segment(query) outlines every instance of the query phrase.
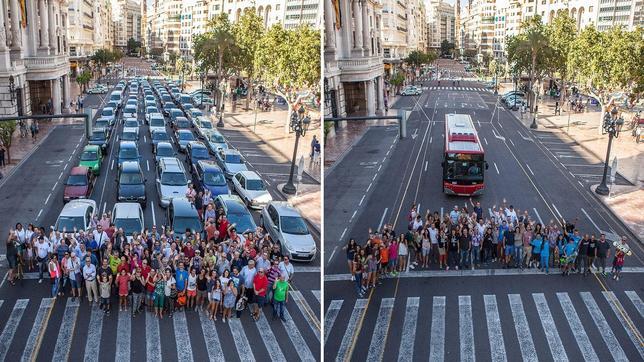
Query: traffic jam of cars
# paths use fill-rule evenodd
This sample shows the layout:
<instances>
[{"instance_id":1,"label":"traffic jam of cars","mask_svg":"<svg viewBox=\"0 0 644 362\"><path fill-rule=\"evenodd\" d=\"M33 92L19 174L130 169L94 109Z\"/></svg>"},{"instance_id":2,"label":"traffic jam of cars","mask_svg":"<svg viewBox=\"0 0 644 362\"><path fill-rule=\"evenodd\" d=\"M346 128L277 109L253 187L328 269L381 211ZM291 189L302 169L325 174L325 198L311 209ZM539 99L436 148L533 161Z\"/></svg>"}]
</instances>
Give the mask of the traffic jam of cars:
<instances>
[{"instance_id":1,"label":"traffic jam of cars","mask_svg":"<svg viewBox=\"0 0 644 362\"><path fill-rule=\"evenodd\" d=\"M254 231L259 224L281 246L283 254L296 261L312 262L317 256L316 243L304 219L297 210L279 197L275 190L269 190L259 174L248 168L243 155L231 146L200 108L208 108L210 91L200 90L184 95L175 81L134 77L120 82L105 96L103 108L98 110L87 142L66 180L63 195L64 206L54 226L56 230L88 230L93 216L110 211L116 228L123 228L128 238L160 221L179 235L189 229L194 233L204 233L202 221L194 205L185 197L190 184L197 192L210 191L215 209L224 211L229 222L236 225L238 232ZM114 188L115 200L113 205L103 204L105 189ZM152 220L145 220L146 208L151 206ZM162 218L154 209L161 210Z\"/></svg>"}]
</instances>

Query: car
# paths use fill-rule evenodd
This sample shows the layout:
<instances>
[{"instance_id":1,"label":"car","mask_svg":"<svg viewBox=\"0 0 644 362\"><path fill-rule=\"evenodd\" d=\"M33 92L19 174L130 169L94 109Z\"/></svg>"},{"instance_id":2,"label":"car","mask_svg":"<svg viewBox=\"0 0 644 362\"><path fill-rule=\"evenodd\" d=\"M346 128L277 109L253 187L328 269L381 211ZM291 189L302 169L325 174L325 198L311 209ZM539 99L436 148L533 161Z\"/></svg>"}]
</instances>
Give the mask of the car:
<instances>
[{"instance_id":1,"label":"car","mask_svg":"<svg viewBox=\"0 0 644 362\"><path fill-rule=\"evenodd\" d=\"M173 147L171 142L161 142L157 143L153 151L155 155L155 164L159 162L161 158L168 157L176 157L176 152Z\"/></svg>"},{"instance_id":2,"label":"car","mask_svg":"<svg viewBox=\"0 0 644 362\"><path fill-rule=\"evenodd\" d=\"M509 100L513 100L515 98L525 98L525 94L523 92L517 91L512 91L505 94L501 97L501 101L506 104Z\"/></svg>"},{"instance_id":3,"label":"car","mask_svg":"<svg viewBox=\"0 0 644 362\"><path fill-rule=\"evenodd\" d=\"M200 137L205 138L205 133L215 129L214 128L211 121L203 117L198 117L197 120L197 133L198 133Z\"/></svg>"},{"instance_id":4,"label":"car","mask_svg":"<svg viewBox=\"0 0 644 362\"><path fill-rule=\"evenodd\" d=\"M80 166L72 167L70 174L65 183L63 195L63 202L65 203L75 199L89 199L92 192L95 178L94 174L86 167Z\"/></svg>"},{"instance_id":5,"label":"car","mask_svg":"<svg viewBox=\"0 0 644 362\"><path fill-rule=\"evenodd\" d=\"M66 231L71 233L75 229L79 231L86 231L90 229L94 216L97 210L96 203L93 199L75 199L65 204L58 217L55 223L54 228L55 231Z\"/></svg>"},{"instance_id":6,"label":"car","mask_svg":"<svg viewBox=\"0 0 644 362\"><path fill-rule=\"evenodd\" d=\"M152 105L147 105L146 103L145 114L145 118L146 122L149 122L149 119L151 114L160 114L158 109L156 106L156 104Z\"/></svg>"},{"instance_id":7,"label":"car","mask_svg":"<svg viewBox=\"0 0 644 362\"><path fill-rule=\"evenodd\" d=\"M109 101L111 102L113 101L118 103L119 107L122 105L122 99L123 95L122 90L119 90L117 85L117 87L110 95Z\"/></svg>"},{"instance_id":8,"label":"car","mask_svg":"<svg viewBox=\"0 0 644 362\"><path fill-rule=\"evenodd\" d=\"M129 105L133 105L138 107L138 100L136 96L137 95L130 95L126 102L126 106Z\"/></svg>"},{"instance_id":9,"label":"car","mask_svg":"<svg viewBox=\"0 0 644 362\"><path fill-rule=\"evenodd\" d=\"M123 162L130 161L134 161L138 162L141 158L136 142L132 141L119 141L118 157L118 165L120 166Z\"/></svg>"},{"instance_id":10,"label":"car","mask_svg":"<svg viewBox=\"0 0 644 362\"><path fill-rule=\"evenodd\" d=\"M80 156L79 166L83 166L90 169L94 175L99 175L101 167L103 153L102 152L101 147L94 145L88 145L84 147L83 151Z\"/></svg>"},{"instance_id":11,"label":"car","mask_svg":"<svg viewBox=\"0 0 644 362\"><path fill-rule=\"evenodd\" d=\"M192 166L197 162L201 160L210 160L210 155L208 149L202 142L198 141L192 141L187 144L186 149L186 160L192 172Z\"/></svg>"},{"instance_id":12,"label":"car","mask_svg":"<svg viewBox=\"0 0 644 362\"><path fill-rule=\"evenodd\" d=\"M238 233L242 234L246 231L255 231L257 226L252 216L239 196L235 195L219 195L214 199L215 210L223 209L226 216L230 224L234 224Z\"/></svg>"},{"instance_id":13,"label":"car","mask_svg":"<svg viewBox=\"0 0 644 362\"><path fill-rule=\"evenodd\" d=\"M163 207L167 207L172 199L176 197L182 197L184 196L188 186L188 181L183 164L175 157L164 157L159 160L157 167L157 174L156 183L157 193L159 196L159 205Z\"/></svg>"},{"instance_id":14,"label":"car","mask_svg":"<svg viewBox=\"0 0 644 362\"><path fill-rule=\"evenodd\" d=\"M180 94L179 95L178 99L181 104L185 106L187 104L192 104L192 96L189 94L182 94L184 93Z\"/></svg>"},{"instance_id":15,"label":"car","mask_svg":"<svg viewBox=\"0 0 644 362\"><path fill-rule=\"evenodd\" d=\"M295 208L286 202L282 201L271 201L262 210L260 216L260 223L273 240L280 244L282 254L289 256L290 259L296 261L312 261L315 259L317 252L316 244L303 218Z\"/></svg>"},{"instance_id":16,"label":"car","mask_svg":"<svg viewBox=\"0 0 644 362\"><path fill-rule=\"evenodd\" d=\"M513 97L506 102L507 107L512 110L517 110L525 104L526 104L525 100L524 99L519 97L515 98Z\"/></svg>"},{"instance_id":17,"label":"car","mask_svg":"<svg viewBox=\"0 0 644 362\"><path fill-rule=\"evenodd\" d=\"M422 90L420 88L413 86L407 86L402 90L400 94L404 96L411 95L413 96L422 94Z\"/></svg>"},{"instance_id":18,"label":"car","mask_svg":"<svg viewBox=\"0 0 644 362\"><path fill-rule=\"evenodd\" d=\"M137 128L139 127L139 123L137 119L135 118L125 118L124 121L124 127L130 127Z\"/></svg>"},{"instance_id":19,"label":"car","mask_svg":"<svg viewBox=\"0 0 644 362\"><path fill-rule=\"evenodd\" d=\"M176 125L176 121L180 118L185 118L183 111L177 108L173 108L169 110L169 117L174 126L175 123Z\"/></svg>"},{"instance_id":20,"label":"car","mask_svg":"<svg viewBox=\"0 0 644 362\"><path fill-rule=\"evenodd\" d=\"M134 142L138 141L139 137L139 130L138 128L128 127L124 127L121 134L120 139L122 141L134 141Z\"/></svg>"},{"instance_id":21,"label":"car","mask_svg":"<svg viewBox=\"0 0 644 362\"><path fill-rule=\"evenodd\" d=\"M108 107L110 107L114 109L119 109L121 105L120 102L116 101L108 101L105 106Z\"/></svg>"},{"instance_id":22,"label":"car","mask_svg":"<svg viewBox=\"0 0 644 362\"><path fill-rule=\"evenodd\" d=\"M214 105L214 100L207 96L198 94L193 97L193 104L198 107L203 108L205 108L210 107Z\"/></svg>"},{"instance_id":23,"label":"car","mask_svg":"<svg viewBox=\"0 0 644 362\"><path fill-rule=\"evenodd\" d=\"M194 108L191 108L190 110L186 112L191 120L193 120L193 123L197 118L198 117L204 117L204 115L202 111L198 109Z\"/></svg>"},{"instance_id":24,"label":"car","mask_svg":"<svg viewBox=\"0 0 644 362\"><path fill-rule=\"evenodd\" d=\"M156 98L152 95L151 94L149 95L145 95L145 96L144 100L148 101L148 100L156 102Z\"/></svg>"},{"instance_id":25,"label":"car","mask_svg":"<svg viewBox=\"0 0 644 362\"><path fill-rule=\"evenodd\" d=\"M166 125L165 119L161 113L153 113L151 114L146 114L146 117L149 116L147 120L148 124L149 124L150 132L155 128L161 128L165 129L165 125Z\"/></svg>"},{"instance_id":26,"label":"car","mask_svg":"<svg viewBox=\"0 0 644 362\"><path fill-rule=\"evenodd\" d=\"M136 118L137 117L138 109L136 105L129 104L124 107L123 113L123 117L125 118L132 117Z\"/></svg>"},{"instance_id":27,"label":"car","mask_svg":"<svg viewBox=\"0 0 644 362\"><path fill-rule=\"evenodd\" d=\"M167 223L173 231L175 236L183 237L187 230L190 230L192 234L203 232L203 225L199 217L198 211L193 204L184 197L179 198L173 198L169 204L166 213L166 217Z\"/></svg>"},{"instance_id":28,"label":"car","mask_svg":"<svg viewBox=\"0 0 644 362\"><path fill-rule=\"evenodd\" d=\"M181 107L185 113L193 109L194 108L193 104L189 103L183 103L182 102Z\"/></svg>"},{"instance_id":29,"label":"car","mask_svg":"<svg viewBox=\"0 0 644 362\"><path fill-rule=\"evenodd\" d=\"M185 117L179 116L181 117L176 117L176 118L173 122L173 127L178 130L179 129L189 129L192 127L192 123Z\"/></svg>"},{"instance_id":30,"label":"car","mask_svg":"<svg viewBox=\"0 0 644 362\"><path fill-rule=\"evenodd\" d=\"M223 135L218 131L213 129L209 131L203 131L204 138L209 148L211 153L216 154L222 149L228 149L228 146Z\"/></svg>"},{"instance_id":31,"label":"car","mask_svg":"<svg viewBox=\"0 0 644 362\"><path fill-rule=\"evenodd\" d=\"M170 117L170 112L172 109L176 109L176 106L173 104L175 103L167 102L163 104L162 110L162 114L167 117Z\"/></svg>"},{"instance_id":32,"label":"car","mask_svg":"<svg viewBox=\"0 0 644 362\"><path fill-rule=\"evenodd\" d=\"M110 123L110 119L106 117L101 117L97 119L94 125L94 128L104 128L111 131L112 127L112 126Z\"/></svg>"},{"instance_id":33,"label":"car","mask_svg":"<svg viewBox=\"0 0 644 362\"><path fill-rule=\"evenodd\" d=\"M116 179L117 185L117 201L125 201L138 202L141 206L145 208L147 199L146 196L146 186L145 184L146 180L141 169L139 162L133 161L126 161L121 164L118 169L118 174Z\"/></svg>"},{"instance_id":34,"label":"car","mask_svg":"<svg viewBox=\"0 0 644 362\"><path fill-rule=\"evenodd\" d=\"M114 108L108 107L104 107L101 112L100 118L104 118L109 120L110 125L114 125L116 118L116 111Z\"/></svg>"},{"instance_id":35,"label":"car","mask_svg":"<svg viewBox=\"0 0 644 362\"><path fill-rule=\"evenodd\" d=\"M150 138L151 138L152 148L154 150L158 143L163 142L171 142L171 139L164 128L154 128L152 130Z\"/></svg>"},{"instance_id":36,"label":"car","mask_svg":"<svg viewBox=\"0 0 644 362\"><path fill-rule=\"evenodd\" d=\"M86 93L91 94L103 94L107 93L108 89L106 86L100 85L98 84L90 88L86 91Z\"/></svg>"},{"instance_id":37,"label":"car","mask_svg":"<svg viewBox=\"0 0 644 362\"><path fill-rule=\"evenodd\" d=\"M125 235L128 241L131 242L134 233L140 234L145 227L144 214L140 204L131 202L117 202L112 209L112 221L116 229L123 229Z\"/></svg>"},{"instance_id":38,"label":"car","mask_svg":"<svg viewBox=\"0 0 644 362\"><path fill-rule=\"evenodd\" d=\"M162 92L161 95L161 100L162 100L164 104L164 109L166 104L171 103L173 107L174 105L174 101L171 95L170 94L166 92Z\"/></svg>"},{"instance_id":39,"label":"car","mask_svg":"<svg viewBox=\"0 0 644 362\"><path fill-rule=\"evenodd\" d=\"M203 191L206 189L210 191L212 197L224 194L230 194L230 190L227 183L225 175L219 166L213 161L200 160L195 164L193 164L193 177L196 181L195 184L198 190Z\"/></svg>"},{"instance_id":40,"label":"car","mask_svg":"<svg viewBox=\"0 0 644 362\"><path fill-rule=\"evenodd\" d=\"M269 202L272 201L272 197L266 187L266 186L260 176L255 171L240 171L233 176L232 181L234 189L249 207L255 209L260 209Z\"/></svg>"},{"instance_id":41,"label":"car","mask_svg":"<svg viewBox=\"0 0 644 362\"><path fill-rule=\"evenodd\" d=\"M225 173L226 177L230 179L238 172L247 170L247 168L240 153L236 150L230 149L221 149L216 154L217 158L217 162L222 169Z\"/></svg>"},{"instance_id":42,"label":"car","mask_svg":"<svg viewBox=\"0 0 644 362\"><path fill-rule=\"evenodd\" d=\"M175 132L175 137L176 137L180 152L185 152L188 143L192 141L195 141L196 139L193 133L189 130L184 129L180 129Z\"/></svg>"},{"instance_id":43,"label":"car","mask_svg":"<svg viewBox=\"0 0 644 362\"><path fill-rule=\"evenodd\" d=\"M205 89L197 89L197 90L190 92L189 95L193 97L196 95L198 95L202 94L206 96L211 96L212 94L213 93L209 90Z\"/></svg>"},{"instance_id":44,"label":"car","mask_svg":"<svg viewBox=\"0 0 644 362\"><path fill-rule=\"evenodd\" d=\"M88 143L90 145L95 145L100 147L104 152L108 148L109 142L110 133L109 133L108 129L100 127L96 127L92 129L92 131Z\"/></svg>"}]
</instances>

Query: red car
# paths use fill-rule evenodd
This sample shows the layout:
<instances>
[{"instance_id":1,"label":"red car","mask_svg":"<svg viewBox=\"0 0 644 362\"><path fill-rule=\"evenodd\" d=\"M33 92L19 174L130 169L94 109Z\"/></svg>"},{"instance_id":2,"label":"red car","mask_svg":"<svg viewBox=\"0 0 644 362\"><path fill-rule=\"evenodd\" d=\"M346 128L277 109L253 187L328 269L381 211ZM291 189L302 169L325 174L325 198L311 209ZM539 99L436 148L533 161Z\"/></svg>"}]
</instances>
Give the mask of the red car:
<instances>
[{"instance_id":1,"label":"red car","mask_svg":"<svg viewBox=\"0 0 644 362\"><path fill-rule=\"evenodd\" d=\"M72 168L71 172L65 184L63 201L67 202L73 199L85 199L90 197L93 188L94 180L94 176L87 167L79 166Z\"/></svg>"}]
</instances>

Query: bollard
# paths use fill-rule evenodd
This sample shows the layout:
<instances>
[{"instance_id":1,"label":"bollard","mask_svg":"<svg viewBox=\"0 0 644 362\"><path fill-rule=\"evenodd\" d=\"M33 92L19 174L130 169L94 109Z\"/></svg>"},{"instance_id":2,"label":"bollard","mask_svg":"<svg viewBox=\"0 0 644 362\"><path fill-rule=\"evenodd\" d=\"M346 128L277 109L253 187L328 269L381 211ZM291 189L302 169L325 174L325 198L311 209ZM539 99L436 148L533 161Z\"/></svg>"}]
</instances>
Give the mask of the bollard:
<instances>
[{"instance_id":1,"label":"bollard","mask_svg":"<svg viewBox=\"0 0 644 362\"><path fill-rule=\"evenodd\" d=\"M400 139L403 139L407 137L407 113L405 110L399 109L398 111L398 115L400 119L400 124L399 122L400 128Z\"/></svg>"}]
</instances>

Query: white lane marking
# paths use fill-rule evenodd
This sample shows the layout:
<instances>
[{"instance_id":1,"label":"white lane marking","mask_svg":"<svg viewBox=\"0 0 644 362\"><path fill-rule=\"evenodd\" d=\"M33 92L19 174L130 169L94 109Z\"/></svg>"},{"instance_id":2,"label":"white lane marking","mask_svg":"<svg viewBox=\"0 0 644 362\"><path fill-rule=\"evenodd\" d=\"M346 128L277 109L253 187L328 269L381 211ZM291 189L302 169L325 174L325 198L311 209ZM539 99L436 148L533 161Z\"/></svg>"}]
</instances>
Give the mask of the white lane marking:
<instances>
[{"instance_id":1,"label":"white lane marking","mask_svg":"<svg viewBox=\"0 0 644 362\"><path fill-rule=\"evenodd\" d=\"M261 313L257 321L256 325L262 340L265 346L271 361L285 361L286 359L268 322L265 316L265 313ZM223 353L220 359L214 359L210 356L210 361L216 361L223 360ZM216 330L212 327L208 329ZM204 325L203 321L201 325ZM206 329L204 326L204 330Z\"/></svg>"},{"instance_id":2,"label":"white lane marking","mask_svg":"<svg viewBox=\"0 0 644 362\"><path fill-rule=\"evenodd\" d=\"M41 215L43 211L43 209L40 209L36 217L36 220L38 220Z\"/></svg>"},{"instance_id":3,"label":"white lane marking","mask_svg":"<svg viewBox=\"0 0 644 362\"><path fill-rule=\"evenodd\" d=\"M338 246L335 246L327 262L328 263L332 260L334 255L336 251Z\"/></svg>"},{"instance_id":4,"label":"white lane marking","mask_svg":"<svg viewBox=\"0 0 644 362\"><path fill-rule=\"evenodd\" d=\"M118 315L117 330L116 352L115 361L121 362L130 360L131 350L131 326L132 316L131 311L119 311ZM98 349L97 351L96 351L98 356Z\"/></svg>"},{"instance_id":5,"label":"white lane marking","mask_svg":"<svg viewBox=\"0 0 644 362\"><path fill-rule=\"evenodd\" d=\"M388 209L389 208L385 208L385 209L382 216L379 224L377 230L378 231L380 230L384 221L386 213L387 213Z\"/></svg>"},{"instance_id":6,"label":"white lane marking","mask_svg":"<svg viewBox=\"0 0 644 362\"><path fill-rule=\"evenodd\" d=\"M193 361L193 354L190 340L188 332L188 329L185 311L174 313L173 320L175 335L177 346L181 346L177 350L177 356L180 361Z\"/></svg>"},{"instance_id":7,"label":"white lane marking","mask_svg":"<svg viewBox=\"0 0 644 362\"><path fill-rule=\"evenodd\" d=\"M145 134L144 137L144 143L147 143L147 139Z\"/></svg>"},{"instance_id":8,"label":"white lane marking","mask_svg":"<svg viewBox=\"0 0 644 362\"><path fill-rule=\"evenodd\" d=\"M498 167L496 163L497 162L493 162L494 166L496 170L497 174L500 174Z\"/></svg>"},{"instance_id":9,"label":"white lane marking","mask_svg":"<svg viewBox=\"0 0 644 362\"><path fill-rule=\"evenodd\" d=\"M430 136L429 144L430 143L431 144L433 140L433 136Z\"/></svg>"},{"instance_id":10,"label":"white lane marking","mask_svg":"<svg viewBox=\"0 0 644 362\"><path fill-rule=\"evenodd\" d=\"M320 290L311 290L311 292L317 300L319 304L321 301L321 294Z\"/></svg>"},{"instance_id":11,"label":"white lane marking","mask_svg":"<svg viewBox=\"0 0 644 362\"><path fill-rule=\"evenodd\" d=\"M481 124L479 120L477 120L477 125L478 123L479 128L481 128Z\"/></svg>"},{"instance_id":12,"label":"white lane marking","mask_svg":"<svg viewBox=\"0 0 644 362\"><path fill-rule=\"evenodd\" d=\"M444 209L442 206L440 211L441 219L443 218L444 213Z\"/></svg>"},{"instance_id":13,"label":"white lane marking","mask_svg":"<svg viewBox=\"0 0 644 362\"><path fill-rule=\"evenodd\" d=\"M18 299L16 302L7 322L4 329L0 335L0 360L4 361L11 343L13 339L22 317L27 306L29 301L28 299Z\"/></svg>"},{"instance_id":14,"label":"white lane marking","mask_svg":"<svg viewBox=\"0 0 644 362\"><path fill-rule=\"evenodd\" d=\"M488 142L486 138L484 136L483 139L486 144L487 146L488 144Z\"/></svg>"},{"instance_id":15,"label":"white lane marking","mask_svg":"<svg viewBox=\"0 0 644 362\"><path fill-rule=\"evenodd\" d=\"M203 334L206 345L208 356L210 361L224 361L224 356L222 348L216 328L212 326L212 322L207 317L205 313L201 312L200 311L199 316Z\"/></svg>"},{"instance_id":16,"label":"white lane marking","mask_svg":"<svg viewBox=\"0 0 644 362\"><path fill-rule=\"evenodd\" d=\"M71 344L79 308L79 300L72 301L72 299L68 297L66 304L65 311L62 319L62 323L55 346L55 348L52 360L59 361L68 359L71 348Z\"/></svg>"},{"instance_id":17,"label":"white lane marking","mask_svg":"<svg viewBox=\"0 0 644 362\"><path fill-rule=\"evenodd\" d=\"M340 239L343 239L345 234L347 230L346 226L342 233L340 237Z\"/></svg>"},{"instance_id":18,"label":"white lane marking","mask_svg":"<svg viewBox=\"0 0 644 362\"><path fill-rule=\"evenodd\" d=\"M578 180L577 182L579 183L582 188L583 186L582 182Z\"/></svg>"},{"instance_id":19,"label":"white lane marking","mask_svg":"<svg viewBox=\"0 0 644 362\"><path fill-rule=\"evenodd\" d=\"M154 203L152 200L150 203L152 214L153 226L156 225L156 219L155 214Z\"/></svg>"},{"instance_id":20,"label":"white lane marking","mask_svg":"<svg viewBox=\"0 0 644 362\"><path fill-rule=\"evenodd\" d=\"M40 346L45 329L46 330L49 319L49 314L54 302L54 298L43 298L42 300L27 340L27 342L22 354L21 361L24 362L35 360L35 354L36 346Z\"/></svg>"},{"instance_id":21,"label":"white lane marking","mask_svg":"<svg viewBox=\"0 0 644 362\"><path fill-rule=\"evenodd\" d=\"M45 204L47 204L51 196L51 194L50 192L45 201Z\"/></svg>"},{"instance_id":22,"label":"white lane marking","mask_svg":"<svg viewBox=\"0 0 644 362\"><path fill-rule=\"evenodd\" d=\"M58 182L57 180L52 188L52 192L53 191L56 189Z\"/></svg>"},{"instance_id":23,"label":"white lane marking","mask_svg":"<svg viewBox=\"0 0 644 362\"><path fill-rule=\"evenodd\" d=\"M477 359L475 357L474 338L474 334L472 316L471 296L461 296L458 297L459 303L459 325L460 347L460 361L469 361L473 362Z\"/></svg>"},{"instance_id":24,"label":"white lane marking","mask_svg":"<svg viewBox=\"0 0 644 362\"><path fill-rule=\"evenodd\" d=\"M356 216L357 212L357 208L356 211L355 209L350 219L350 221L354 219L353 218Z\"/></svg>"},{"instance_id":25,"label":"white lane marking","mask_svg":"<svg viewBox=\"0 0 644 362\"><path fill-rule=\"evenodd\" d=\"M333 326L341 308L343 304L343 300L332 300L330 304L328 309L325 314L324 329L324 343L326 344L329 334Z\"/></svg>"},{"instance_id":26,"label":"white lane marking","mask_svg":"<svg viewBox=\"0 0 644 362\"><path fill-rule=\"evenodd\" d=\"M228 323L229 328L233 337L233 340L239 356L244 356L244 359L250 361L255 361L255 358L252 352L248 339L245 334L243 326L238 318L231 318Z\"/></svg>"},{"instance_id":27,"label":"white lane marking","mask_svg":"<svg viewBox=\"0 0 644 362\"><path fill-rule=\"evenodd\" d=\"M320 321L317 319L316 314L305 299L300 291L291 290L290 293L296 305L303 316L316 337L320 342Z\"/></svg>"},{"instance_id":28,"label":"white lane marking","mask_svg":"<svg viewBox=\"0 0 644 362\"><path fill-rule=\"evenodd\" d=\"M372 336L367 357L367 361L379 361L383 360L384 350L390 325L394 302L395 298L382 298L373 335Z\"/></svg>"},{"instance_id":29,"label":"white lane marking","mask_svg":"<svg viewBox=\"0 0 644 362\"><path fill-rule=\"evenodd\" d=\"M70 155L69 159L68 157L68 162L71 162L71 160L73 156L74 155Z\"/></svg>"},{"instance_id":30,"label":"white lane marking","mask_svg":"<svg viewBox=\"0 0 644 362\"><path fill-rule=\"evenodd\" d=\"M377 177L378 173L376 172L373 177L372 180L372 182L375 181L376 177Z\"/></svg>"},{"instance_id":31,"label":"white lane marking","mask_svg":"<svg viewBox=\"0 0 644 362\"><path fill-rule=\"evenodd\" d=\"M608 348L614 360L619 361L628 361L628 359L620 345L620 343L615 336L611 328L605 318L601 310L595 301L590 292L582 292L580 293L585 305L589 312L595 324L599 331L601 336Z\"/></svg>"},{"instance_id":32,"label":"white lane marking","mask_svg":"<svg viewBox=\"0 0 644 362\"><path fill-rule=\"evenodd\" d=\"M543 226L544 224L536 208L533 208L534 211L539 221Z\"/></svg>"},{"instance_id":33,"label":"white lane marking","mask_svg":"<svg viewBox=\"0 0 644 362\"><path fill-rule=\"evenodd\" d=\"M644 318L644 303L643 303L641 298L639 297L635 291L625 291L625 293L634 305L641 316Z\"/></svg>"},{"instance_id":34,"label":"white lane marking","mask_svg":"<svg viewBox=\"0 0 644 362\"><path fill-rule=\"evenodd\" d=\"M60 180L62 178L63 174L62 170L61 173L59 175L58 180Z\"/></svg>"},{"instance_id":35,"label":"white lane marking","mask_svg":"<svg viewBox=\"0 0 644 362\"><path fill-rule=\"evenodd\" d=\"M106 200L103 204L102 211L102 213L105 213L106 207Z\"/></svg>"},{"instance_id":36,"label":"white lane marking","mask_svg":"<svg viewBox=\"0 0 644 362\"><path fill-rule=\"evenodd\" d=\"M358 320L361 316L366 307L367 303L367 299L357 299L356 301L343 337L336 356L336 361L341 362L346 360L348 356L346 356L350 345L354 341L354 336L357 330L357 324Z\"/></svg>"},{"instance_id":37,"label":"white lane marking","mask_svg":"<svg viewBox=\"0 0 644 362\"><path fill-rule=\"evenodd\" d=\"M513 139L509 139L510 143L515 147L516 147L513 141L511 140Z\"/></svg>"},{"instance_id":38,"label":"white lane marking","mask_svg":"<svg viewBox=\"0 0 644 362\"><path fill-rule=\"evenodd\" d=\"M520 294L508 294L509 299L520 349L523 361L532 361L537 362L538 360L535 347L521 299Z\"/></svg>"},{"instance_id":39,"label":"white lane marking","mask_svg":"<svg viewBox=\"0 0 644 362\"><path fill-rule=\"evenodd\" d=\"M161 359L160 339L160 335L159 320L151 314L146 313L145 318L146 338L146 360L151 361L160 361Z\"/></svg>"},{"instance_id":40,"label":"white lane marking","mask_svg":"<svg viewBox=\"0 0 644 362\"><path fill-rule=\"evenodd\" d=\"M382 164L380 164L377 170L379 172L381 170L382 166Z\"/></svg>"},{"instance_id":41,"label":"white lane marking","mask_svg":"<svg viewBox=\"0 0 644 362\"><path fill-rule=\"evenodd\" d=\"M529 164L526 163L526 165L528 169L533 176L535 175L531 168L530 168Z\"/></svg>"},{"instance_id":42,"label":"white lane marking","mask_svg":"<svg viewBox=\"0 0 644 362\"><path fill-rule=\"evenodd\" d=\"M146 160L147 171L149 172L150 171L149 160Z\"/></svg>"},{"instance_id":43,"label":"white lane marking","mask_svg":"<svg viewBox=\"0 0 644 362\"><path fill-rule=\"evenodd\" d=\"M413 359L413 355L416 333L418 315L420 298L418 297L408 297L405 311L405 316L401 333L402 333L398 360L400 362L411 362Z\"/></svg>"},{"instance_id":44,"label":"white lane marking","mask_svg":"<svg viewBox=\"0 0 644 362\"><path fill-rule=\"evenodd\" d=\"M114 159L112 159L110 169L111 170L115 169L114 168Z\"/></svg>"},{"instance_id":45,"label":"white lane marking","mask_svg":"<svg viewBox=\"0 0 644 362\"><path fill-rule=\"evenodd\" d=\"M100 308L92 307L90 314L90 319L87 334L84 358L84 362L98 361L102 331L104 313ZM121 329L119 324L117 339L117 361L124 361L124 359L119 359L118 357L125 357L118 354L119 347L119 342L124 342L118 338L118 337L126 332ZM130 317L128 314L128 320ZM127 357L129 358L129 353Z\"/></svg>"},{"instance_id":46,"label":"white lane marking","mask_svg":"<svg viewBox=\"0 0 644 362\"><path fill-rule=\"evenodd\" d=\"M620 301L615 296L614 292L610 291L601 291L604 297L617 317L624 328L629 338L635 346L639 353L642 361L644 358L644 344L641 339L639 332L635 326L632 319L625 311ZM637 330L634 331L633 328Z\"/></svg>"},{"instance_id":47,"label":"white lane marking","mask_svg":"<svg viewBox=\"0 0 644 362\"><path fill-rule=\"evenodd\" d=\"M364 193L359 203L359 206L361 206L364 200L366 195Z\"/></svg>"},{"instance_id":48,"label":"white lane marking","mask_svg":"<svg viewBox=\"0 0 644 362\"><path fill-rule=\"evenodd\" d=\"M433 298L432 317L430 343L430 361L437 362L444 361L445 355L444 351L445 347L445 304L446 296L434 296Z\"/></svg>"},{"instance_id":49,"label":"white lane marking","mask_svg":"<svg viewBox=\"0 0 644 362\"><path fill-rule=\"evenodd\" d=\"M600 228L598 226L589 215L582 207L581 210L594 226L600 233L602 232Z\"/></svg>"},{"instance_id":50,"label":"white lane marking","mask_svg":"<svg viewBox=\"0 0 644 362\"><path fill-rule=\"evenodd\" d=\"M314 362L315 358L303 338L299 330L295 324L288 311L285 307L284 309L284 315L286 322L282 321L282 323L287 332L288 336L292 343L300 360Z\"/></svg>"},{"instance_id":51,"label":"white lane marking","mask_svg":"<svg viewBox=\"0 0 644 362\"><path fill-rule=\"evenodd\" d=\"M366 188L366 192L370 192L369 191L372 186L373 182L369 182L371 183L369 184L367 190Z\"/></svg>"},{"instance_id":52,"label":"white lane marking","mask_svg":"<svg viewBox=\"0 0 644 362\"><path fill-rule=\"evenodd\" d=\"M503 362L507 361L506 351L504 343L503 335L497 303L496 296L494 295L484 295L485 312L486 316L488 334L489 342L491 347L491 360L494 362Z\"/></svg>"},{"instance_id":53,"label":"white lane marking","mask_svg":"<svg viewBox=\"0 0 644 362\"><path fill-rule=\"evenodd\" d=\"M548 303L543 293L531 293L538 312L542 326L546 336L549 347L553 360L560 361L568 361L567 355L557 330L556 325L549 308Z\"/></svg>"},{"instance_id":54,"label":"white lane marking","mask_svg":"<svg viewBox=\"0 0 644 362\"><path fill-rule=\"evenodd\" d=\"M554 203L552 203L552 205L555 211L556 211L560 218L564 218L563 217L559 211Z\"/></svg>"},{"instance_id":55,"label":"white lane marking","mask_svg":"<svg viewBox=\"0 0 644 362\"><path fill-rule=\"evenodd\" d=\"M568 293L558 292L557 297L573 334L585 361L599 362L599 359L587 334L581 321L569 296Z\"/></svg>"},{"instance_id":56,"label":"white lane marking","mask_svg":"<svg viewBox=\"0 0 644 362\"><path fill-rule=\"evenodd\" d=\"M428 167L428 160L427 162L426 160L425 165L424 171L426 172Z\"/></svg>"}]
</instances>

